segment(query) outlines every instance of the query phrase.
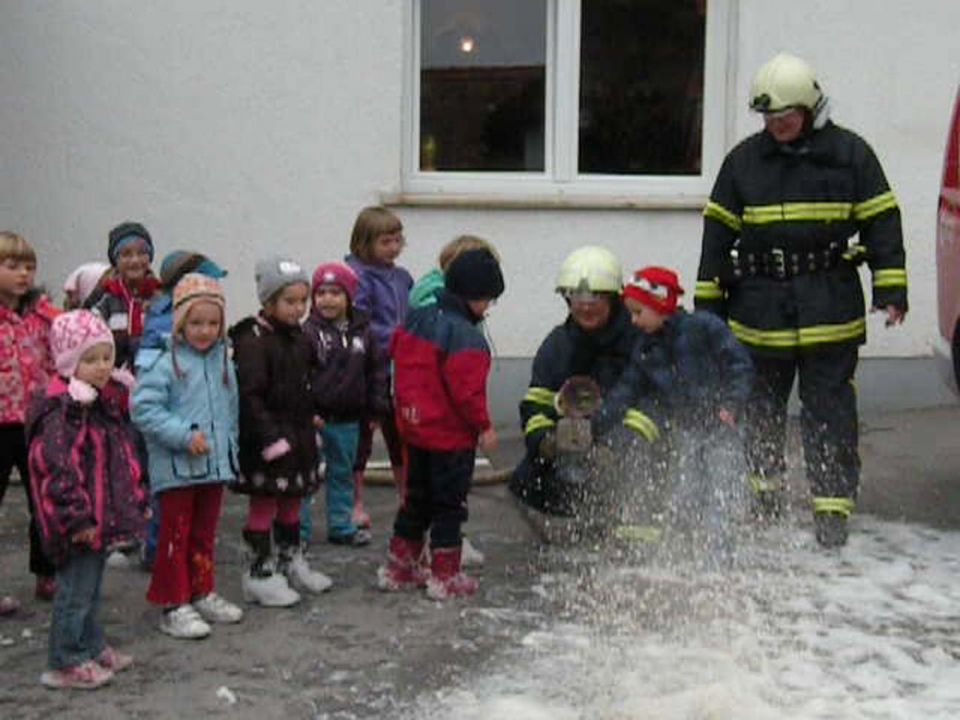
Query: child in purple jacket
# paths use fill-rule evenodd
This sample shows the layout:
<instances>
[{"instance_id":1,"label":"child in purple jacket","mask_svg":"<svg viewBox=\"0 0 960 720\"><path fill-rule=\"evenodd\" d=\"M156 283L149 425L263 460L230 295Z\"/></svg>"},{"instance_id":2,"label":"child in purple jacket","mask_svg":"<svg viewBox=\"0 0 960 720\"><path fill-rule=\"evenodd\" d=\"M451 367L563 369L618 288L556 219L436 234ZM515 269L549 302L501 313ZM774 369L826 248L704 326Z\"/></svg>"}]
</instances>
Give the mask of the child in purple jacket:
<instances>
[{"instance_id":1,"label":"child in purple jacket","mask_svg":"<svg viewBox=\"0 0 960 720\"><path fill-rule=\"evenodd\" d=\"M105 322L88 310L77 310L56 317L49 336L57 374L51 379L44 394L36 398L30 408L27 425L31 490L44 551L56 567L56 587L49 639L49 669L40 680L48 688L96 689L110 680L114 673L132 665L133 657L118 652L105 643L99 615L101 585L108 548L142 535L147 495L141 484L143 472L135 435L126 410L126 389L112 378L115 351L113 335Z\"/></svg>"},{"instance_id":2,"label":"child in purple jacket","mask_svg":"<svg viewBox=\"0 0 960 720\"><path fill-rule=\"evenodd\" d=\"M359 285L352 304L370 318L370 324L379 349L384 357L388 356L390 339L395 329L403 323L407 310L409 293L413 285L413 278L407 270L397 265L396 261L405 244L401 221L386 208L375 206L364 208L358 215L352 232L350 246L351 253L345 260L359 276ZM353 520L359 527L369 528L370 520L362 505L362 488L365 470L372 448L373 429L378 423L385 441L401 503L403 496L403 447L391 409L383 418L367 418L360 422L359 446L354 466L355 503Z\"/></svg>"}]
</instances>

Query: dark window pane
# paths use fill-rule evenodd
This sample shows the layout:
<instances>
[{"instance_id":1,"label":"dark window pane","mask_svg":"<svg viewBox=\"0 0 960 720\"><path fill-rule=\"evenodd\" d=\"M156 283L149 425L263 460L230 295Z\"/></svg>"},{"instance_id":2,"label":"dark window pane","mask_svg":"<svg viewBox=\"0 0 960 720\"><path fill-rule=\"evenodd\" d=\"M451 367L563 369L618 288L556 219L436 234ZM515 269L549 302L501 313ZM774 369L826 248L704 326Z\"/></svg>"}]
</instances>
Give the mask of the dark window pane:
<instances>
[{"instance_id":1,"label":"dark window pane","mask_svg":"<svg viewBox=\"0 0 960 720\"><path fill-rule=\"evenodd\" d=\"M420 170L538 171L544 170L544 127L546 44L546 0L423 0L421 4Z\"/></svg>"},{"instance_id":2,"label":"dark window pane","mask_svg":"<svg viewBox=\"0 0 960 720\"><path fill-rule=\"evenodd\" d=\"M579 172L599 174L699 174L701 165L703 77L706 0L582 0Z\"/></svg>"}]
</instances>

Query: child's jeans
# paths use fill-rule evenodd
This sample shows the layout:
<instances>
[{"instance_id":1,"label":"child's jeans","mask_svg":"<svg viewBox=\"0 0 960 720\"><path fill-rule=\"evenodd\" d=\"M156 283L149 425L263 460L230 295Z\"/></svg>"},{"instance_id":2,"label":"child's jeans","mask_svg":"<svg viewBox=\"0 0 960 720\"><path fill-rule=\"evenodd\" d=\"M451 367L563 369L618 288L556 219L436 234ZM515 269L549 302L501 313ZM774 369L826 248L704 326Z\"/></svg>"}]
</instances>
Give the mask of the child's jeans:
<instances>
[{"instance_id":1,"label":"child's jeans","mask_svg":"<svg viewBox=\"0 0 960 720\"><path fill-rule=\"evenodd\" d=\"M358 530L352 520L354 498L353 467L357 452L359 433L359 423L328 423L320 431L322 442L321 451L325 460L326 505L327 509L327 535L332 538L342 538L352 536ZM305 542L311 541L313 528L312 511L313 497L305 498L301 506L301 539Z\"/></svg>"},{"instance_id":2,"label":"child's jeans","mask_svg":"<svg viewBox=\"0 0 960 720\"><path fill-rule=\"evenodd\" d=\"M98 657L105 647L102 626L99 619L102 581L105 565L105 552L85 548L76 550L64 564L56 570L57 586L53 604L49 641L49 667L54 670L66 669Z\"/></svg>"},{"instance_id":3,"label":"child's jeans","mask_svg":"<svg viewBox=\"0 0 960 720\"><path fill-rule=\"evenodd\" d=\"M222 502L223 484L213 483L169 489L159 493L159 504L161 508L161 522L151 581L147 594L148 601L167 607L183 605L214 590L214 552L215 536Z\"/></svg>"},{"instance_id":4,"label":"child's jeans","mask_svg":"<svg viewBox=\"0 0 960 720\"><path fill-rule=\"evenodd\" d=\"M150 499L150 505L151 515L147 522L143 546L143 559L144 563L148 568L152 568L156 553L160 524L160 502L157 494L151 492Z\"/></svg>"}]
</instances>

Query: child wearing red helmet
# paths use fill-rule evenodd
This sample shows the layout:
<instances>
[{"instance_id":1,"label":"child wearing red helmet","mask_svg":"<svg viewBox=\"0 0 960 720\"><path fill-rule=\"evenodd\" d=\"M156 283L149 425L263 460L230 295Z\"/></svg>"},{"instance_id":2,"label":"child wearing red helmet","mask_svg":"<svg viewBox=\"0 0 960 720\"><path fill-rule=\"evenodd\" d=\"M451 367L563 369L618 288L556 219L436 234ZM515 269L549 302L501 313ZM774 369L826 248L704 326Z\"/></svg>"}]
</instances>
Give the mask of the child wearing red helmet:
<instances>
[{"instance_id":1,"label":"child wearing red helmet","mask_svg":"<svg viewBox=\"0 0 960 720\"><path fill-rule=\"evenodd\" d=\"M623 376L607 397L595 420L595 427L602 432L619 420L650 440L669 430L672 445L670 518L695 534L704 532L707 545L723 551L728 549L723 529L730 517L721 515L721 509L735 507L744 471L742 444L736 427L753 383L753 366L746 350L719 317L705 312L687 313L678 303L684 291L675 272L667 268L652 266L639 269L623 289L623 299L633 324L642 331ZM654 408L648 414L638 411L637 407Z\"/></svg>"}]
</instances>

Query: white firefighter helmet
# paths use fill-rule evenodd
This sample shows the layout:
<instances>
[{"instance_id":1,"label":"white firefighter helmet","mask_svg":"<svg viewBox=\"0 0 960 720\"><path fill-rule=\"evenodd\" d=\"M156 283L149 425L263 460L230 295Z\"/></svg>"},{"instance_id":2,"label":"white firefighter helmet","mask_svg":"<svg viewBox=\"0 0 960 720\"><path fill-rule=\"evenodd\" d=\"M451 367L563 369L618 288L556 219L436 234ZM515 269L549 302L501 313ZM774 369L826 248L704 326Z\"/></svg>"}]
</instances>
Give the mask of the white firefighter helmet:
<instances>
[{"instance_id":1,"label":"white firefighter helmet","mask_svg":"<svg viewBox=\"0 0 960 720\"><path fill-rule=\"evenodd\" d=\"M574 250L563 262L556 278L556 291L564 294L579 293L619 293L622 288L622 268L620 260L612 251L600 246L585 246Z\"/></svg>"},{"instance_id":2,"label":"white firefighter helmet","mask_svg":"<svg viewBox=\"0 0 960 720\"><path fill-rule=\"evenodd\" d=\"M817 115L826 98L820 87L813 69L807 62L795 56L781 52L759 68L753 80L750 96L750 108L758 112L778 112L789 108L802 107Z\"/></svg>"}]
</instances>

